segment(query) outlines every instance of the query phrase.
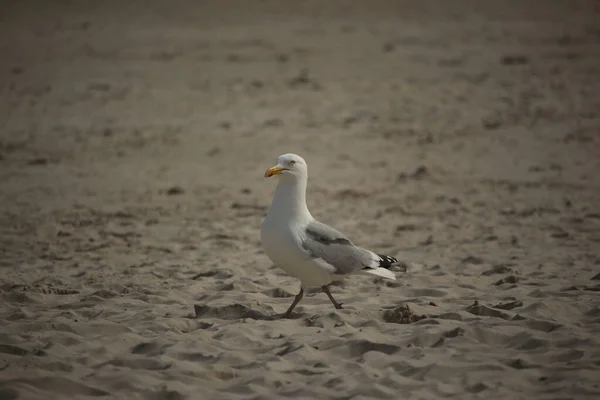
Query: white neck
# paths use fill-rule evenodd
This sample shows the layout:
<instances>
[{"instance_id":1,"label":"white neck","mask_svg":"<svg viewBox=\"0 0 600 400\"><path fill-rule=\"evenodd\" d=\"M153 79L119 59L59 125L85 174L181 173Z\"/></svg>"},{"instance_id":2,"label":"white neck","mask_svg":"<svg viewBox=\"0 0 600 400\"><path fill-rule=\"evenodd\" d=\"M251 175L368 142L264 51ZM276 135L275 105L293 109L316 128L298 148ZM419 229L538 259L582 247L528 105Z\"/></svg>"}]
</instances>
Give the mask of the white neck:
<instances>
[{"instance_id":1,"label":"white neck","mask_svg":"<svg viewBox=\"0 0 600 400\"><path fill-rule=\"evenodd\" d=\"M268 214L276 218L299 220L304 220L308 221L313 218L309 211L306 204L306 197L307 179L298 178L286 176L281 176L274 195Z\"/></svg>"}]
</instances>

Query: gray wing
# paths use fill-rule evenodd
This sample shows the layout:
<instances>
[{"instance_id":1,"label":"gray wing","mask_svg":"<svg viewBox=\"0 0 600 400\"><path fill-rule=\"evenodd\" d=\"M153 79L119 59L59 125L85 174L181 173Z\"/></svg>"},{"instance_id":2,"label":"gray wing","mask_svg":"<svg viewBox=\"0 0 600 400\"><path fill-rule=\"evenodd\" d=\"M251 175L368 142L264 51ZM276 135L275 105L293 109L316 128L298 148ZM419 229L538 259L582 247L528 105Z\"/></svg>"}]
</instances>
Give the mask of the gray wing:
<instances>
[{"instance_id":1,"label":"gray wing","mask_svg":"<svg viewBox=\"0 0 600 400\"><path fill-rule=\"evenodd\" d=\"M378 256L371 252L355 246L350 240L337 230L317 221L312 221L306 226L305 235L302 242L302 246L309 254L313 258L322 260L334 268L334 273L339 275L348 274L366 268L376 268Z\"/></svg>"}]
</instances>

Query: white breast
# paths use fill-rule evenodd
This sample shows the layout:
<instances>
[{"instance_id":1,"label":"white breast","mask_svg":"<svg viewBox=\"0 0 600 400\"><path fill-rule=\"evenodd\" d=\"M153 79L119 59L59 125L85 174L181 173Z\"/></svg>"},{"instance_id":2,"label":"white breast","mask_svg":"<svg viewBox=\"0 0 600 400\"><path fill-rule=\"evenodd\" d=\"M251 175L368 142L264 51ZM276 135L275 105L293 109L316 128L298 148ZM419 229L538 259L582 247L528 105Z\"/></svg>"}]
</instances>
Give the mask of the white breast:
<instances>
[{"instance_id":1,"label":"white breast","mask_svg":"<svg viewBox=\"0 0 600 400\"><path fill-rule=\"evenodd\" d=\"M328 284L332 281L332 276L330 272L313 259L303 250L300 233L303 227L293 227L274 218L267 217L264 222L261 231L261 242L265 252L275 265L284 270L288 274L301 280L303 286L322 286Z\"/></svg>"}]
</instances>

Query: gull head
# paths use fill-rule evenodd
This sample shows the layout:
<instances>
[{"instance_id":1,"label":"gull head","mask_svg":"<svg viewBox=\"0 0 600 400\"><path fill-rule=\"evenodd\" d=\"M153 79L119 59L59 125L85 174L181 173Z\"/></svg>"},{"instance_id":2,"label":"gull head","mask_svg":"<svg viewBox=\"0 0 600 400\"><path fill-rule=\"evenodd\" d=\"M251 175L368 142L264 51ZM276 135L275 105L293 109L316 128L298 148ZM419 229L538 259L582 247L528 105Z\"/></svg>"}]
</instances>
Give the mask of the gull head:
<instances>
[{"instance_id":1,"label":"gull head","mask_svg":"<svg viewBox=\"0 0 600 400\"><path fill-rule=\"evenodd\" d=\"M276 161L275 165L267 169L264 176L268 178L277 175L284 177L299 179L306 178L307 176L307 165L305 160L296 154L288 153L279 156Z\"/></svg>"}]
</instances>

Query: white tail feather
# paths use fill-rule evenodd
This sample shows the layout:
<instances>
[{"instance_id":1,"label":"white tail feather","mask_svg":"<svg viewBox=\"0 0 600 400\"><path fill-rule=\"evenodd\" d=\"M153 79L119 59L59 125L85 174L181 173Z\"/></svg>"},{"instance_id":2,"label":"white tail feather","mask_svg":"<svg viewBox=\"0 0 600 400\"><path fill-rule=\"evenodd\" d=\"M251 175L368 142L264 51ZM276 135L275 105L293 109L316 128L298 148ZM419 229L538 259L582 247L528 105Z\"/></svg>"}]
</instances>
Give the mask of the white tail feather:
<instances>
[{"instance_id":1,"label":"white tail feather","mask_svg":"<svg viewBox=\"0 0 600 400\"><path fill-rule=\"evenodd\" d=\"M396 280L395 274L391 271L387 269L383 268L377 268L373 269L363 269L362 271L366 273L383 277L388 279L395 280Z\"/></svg>"}]
</instances>

